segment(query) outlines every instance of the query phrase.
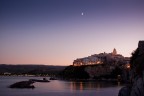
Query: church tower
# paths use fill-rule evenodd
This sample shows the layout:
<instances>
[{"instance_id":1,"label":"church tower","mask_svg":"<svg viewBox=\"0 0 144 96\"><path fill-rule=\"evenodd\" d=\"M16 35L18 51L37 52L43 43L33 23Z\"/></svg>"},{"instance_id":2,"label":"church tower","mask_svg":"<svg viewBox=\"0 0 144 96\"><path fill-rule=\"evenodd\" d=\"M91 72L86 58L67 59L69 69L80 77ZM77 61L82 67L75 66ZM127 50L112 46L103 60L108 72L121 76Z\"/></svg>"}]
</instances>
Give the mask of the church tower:
<instances>
[{"instance_id":1,"label":"church tower","mask_svg":"<svg viewBox=\"0 0 144 96\"><path fill-rule=\"evenodd\" d=\"M117 52L115 48L114 47L112 54L113 55L117 55Z\"/></svg>"}]
</instances>

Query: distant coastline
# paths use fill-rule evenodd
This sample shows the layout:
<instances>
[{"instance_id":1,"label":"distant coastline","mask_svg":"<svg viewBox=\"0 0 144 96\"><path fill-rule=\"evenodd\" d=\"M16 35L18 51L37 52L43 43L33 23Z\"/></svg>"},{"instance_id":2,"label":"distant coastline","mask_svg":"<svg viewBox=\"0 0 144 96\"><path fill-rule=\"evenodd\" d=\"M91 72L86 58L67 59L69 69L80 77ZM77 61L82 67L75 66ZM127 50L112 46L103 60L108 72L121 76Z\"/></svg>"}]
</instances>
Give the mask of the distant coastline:
<instances>
[{"instance_id":1,"label":"distant coastline","mask_svg":"<svg viewBox=\"0 0 144 96\"><path fill-rule=\"evenodd\" d=\"M0 64L0 75L3 76L50 76L59 74L60 71L65 70L63 69L67 66L62 66L46 65L18 65L4 64Z\"/></svg>"}]
</instances>

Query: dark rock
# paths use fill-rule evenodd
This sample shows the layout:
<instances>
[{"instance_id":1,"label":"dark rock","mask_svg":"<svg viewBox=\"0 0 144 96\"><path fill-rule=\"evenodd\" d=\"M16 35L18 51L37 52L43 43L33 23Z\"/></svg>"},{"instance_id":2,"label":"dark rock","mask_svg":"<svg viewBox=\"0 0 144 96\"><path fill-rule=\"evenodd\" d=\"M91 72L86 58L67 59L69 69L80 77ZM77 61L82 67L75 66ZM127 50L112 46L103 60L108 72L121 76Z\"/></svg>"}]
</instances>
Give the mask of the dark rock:
<instances>
[{"instance_id":1,"label":"dark rock","mask_svg":"<svg viewBox=\"0 0 144 96\"><path fill-rule=\"evenodd\" d=\"M130 81L131 87L129 89L125 87L124 87L119 91L119 95L117 96L144 96L144 41L139 41L138 47L132 54L132 56L130 62L130 68L131 66L130 71Z\"/></svg>"},{"instance_id":2,"label":"dark rock","mask_svg":"<svg viewBox=\"0 0 144 96\"><path fill-rule=\"evenodd\" d=\"M44 80L34 79L29 79L29 81L36 82L51 82L45 78L42 79Z\"/></svg>"},{"instance_id":3,"label":"dark rock","mask_svg":"<svg viewBox=\"0 0 144 96\"><path fill-rule=\"evenodd\" d=\"M31 81L20 81L22 82L17 82L9 86L9 88L35 88L34 85L31 85L35 82Z\"/></svg>"},{"instance_id":4,"label":"dark rock","mask_svg":"<svg viewBox=\"0 0 144 96\"><path fill-rule=\"evenodd\" d=\"M130 96L131 88L130 86L126 86L122 88L121 88L119 92L118 96Z\"/></svg>"}]
</instances>

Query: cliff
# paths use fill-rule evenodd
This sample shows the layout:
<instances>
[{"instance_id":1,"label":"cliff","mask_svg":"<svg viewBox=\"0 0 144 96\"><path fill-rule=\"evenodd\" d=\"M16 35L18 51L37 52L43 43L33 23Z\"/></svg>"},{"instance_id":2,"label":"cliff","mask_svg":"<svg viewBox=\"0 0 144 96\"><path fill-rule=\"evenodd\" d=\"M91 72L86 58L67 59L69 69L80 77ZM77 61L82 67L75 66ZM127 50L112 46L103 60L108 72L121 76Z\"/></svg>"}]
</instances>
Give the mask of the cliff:
<instances>
[{"instance_id":1,"label":"cliff","mask_svg":"<svg viewBox=\"0 0 144 96\"><path fill-rule=\"evenodd\" d=\"M130 83L126 86L122 88L119 92L119 96L144 96L144 41L139 41L138 47L132 54L132 56L130 62L130 67L131 65L130 72L130 77L129 81Z\"/></svg>"},{"instance_id":2,"label":"cliff","mask_svg":"<svg viewBox=\"0 0 144 96\"><path fill-rule=\"evenodd\" d=\"M116 76L121 75L122 75L122 70L118 67L112 68L109 66L105 64L102 64L98 65L94 65L78 66L72 66L72 65L67 67L60 73L60 77L63 77L61 78L69 80L73 79L71 80L86 79L96 79L101 80L102 78L105 79L117 79L118 77Z\"/></svg>"},{"instance_id":3,"label":"cliff","mask_svg":"<svg viewBox=\"0 0 144 96\"><path fill-rule=\"evenodd\" d=\"M61 77L64 79L68 79L66 80L73 79L89 79L89 74L85 71L85 67L87 66L82 66L78 67L74 66L70 66L66 67L60 74L60 78Z\"/></svg>"}]
</instances>

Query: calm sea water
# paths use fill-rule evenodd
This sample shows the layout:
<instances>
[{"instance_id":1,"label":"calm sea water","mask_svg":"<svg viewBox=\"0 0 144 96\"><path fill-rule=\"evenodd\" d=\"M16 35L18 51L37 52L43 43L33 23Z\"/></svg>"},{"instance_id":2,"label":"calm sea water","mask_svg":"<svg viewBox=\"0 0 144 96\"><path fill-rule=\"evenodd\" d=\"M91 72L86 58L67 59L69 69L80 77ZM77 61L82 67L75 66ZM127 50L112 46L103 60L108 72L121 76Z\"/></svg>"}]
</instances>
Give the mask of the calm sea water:
<instances>
[{"instance_id":1,"label":"calm sea water","mask_svg":"<svg viewBox=\"0 0 144 96\"><path fill-rule=\"evenodd\" d=\"M31 79L42 79L42 77L2 77L1 75L0 80L0 96L118 96L118 92L122 86L118 83L103 82L94 82L90 81L84 82L64 81L60 80L52 80L51 82L47 83L34 83L34 84L36 88L32 89L14 89L8 88L8 86L16 82ZM49 77L46 78L49 79Z\"/></svg>"}]
</instances>

